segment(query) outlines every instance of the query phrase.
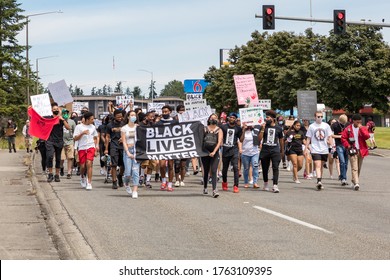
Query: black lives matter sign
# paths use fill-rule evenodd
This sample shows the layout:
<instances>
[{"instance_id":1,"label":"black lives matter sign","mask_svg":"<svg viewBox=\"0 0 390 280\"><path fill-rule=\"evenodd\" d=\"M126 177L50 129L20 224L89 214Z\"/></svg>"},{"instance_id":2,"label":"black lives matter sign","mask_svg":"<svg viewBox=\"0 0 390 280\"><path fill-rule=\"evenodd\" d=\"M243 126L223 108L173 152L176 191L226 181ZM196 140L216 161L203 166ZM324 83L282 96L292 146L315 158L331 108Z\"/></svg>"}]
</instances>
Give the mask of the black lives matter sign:
<instances>
[{"instance_id":1,"label":"black lives matter sign","mask_svg":"<svg viewBox=\"0 0 390 280\"><path fill-rule=\"evenodd\" d=\"M206 156L208 153L203 151L202 148L204 133L204 126L199 122L188 122L186 123L153 126L151 127L144 127L138 126L137 129L136 156L136 160L158 160L181 159Z\"/></svg>"}]
</instances>

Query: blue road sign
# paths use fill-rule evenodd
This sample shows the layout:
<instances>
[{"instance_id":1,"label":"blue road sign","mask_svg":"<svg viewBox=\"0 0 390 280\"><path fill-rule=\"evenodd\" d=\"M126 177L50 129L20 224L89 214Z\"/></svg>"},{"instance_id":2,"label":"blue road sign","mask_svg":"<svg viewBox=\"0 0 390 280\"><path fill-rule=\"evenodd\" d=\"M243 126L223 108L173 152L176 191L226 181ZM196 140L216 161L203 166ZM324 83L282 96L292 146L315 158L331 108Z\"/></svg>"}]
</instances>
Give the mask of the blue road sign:
<instances>
[{"instance_id":1,"label":"blue road sign","mask_svg":"<svg viewBox=\"0 0 390 280\"><path fill-rule=\"evenodd\" d=\"M184 80L184 92L187 93L203 93L208 83L203 79L198 79L196 80Z\"/></svg>"}]
</instances>

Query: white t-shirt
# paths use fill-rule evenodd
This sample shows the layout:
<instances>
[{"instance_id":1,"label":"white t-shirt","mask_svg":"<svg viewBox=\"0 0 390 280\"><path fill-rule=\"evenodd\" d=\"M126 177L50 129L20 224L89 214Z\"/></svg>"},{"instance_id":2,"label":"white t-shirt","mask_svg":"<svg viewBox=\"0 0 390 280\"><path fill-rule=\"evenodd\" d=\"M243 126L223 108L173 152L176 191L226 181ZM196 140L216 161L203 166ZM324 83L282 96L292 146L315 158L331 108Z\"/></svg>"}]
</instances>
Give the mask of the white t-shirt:
<instances>
[{"instance_id":1,"label":"white t-shirt","mask_svg":"<svg viewBox=\"0 0 390 280\"><path fill-rule=\"evenodd\" d=\"M75 137L81 134L84 130L89 130L89 134L84 134L78 141L78 150L86 150L90 148L95 148L95 146L94 137L98 137L97 131L94 125L93 124L87 125L81 123L76 126L73 136Z\"/></svg>"},{"instance_id":2,"label":"white t-shirt","mask_svg":"<svg viewBox=\"0 0 390 280\"><path fill-rule=\"evenodd\" d=\"M359 127L354 127L356 126L352 125L353 133L355 140L355 145L356 149L360 149L359 143L358 141Z\"/></svg>"},{"instance_id":3,"label":"white t-shirt","mask_svg":"<svg viewBox=\"0 0 390 280\"><path fill-rule=\"evenodd\" d=\"M311 153L316 154L327 154L329 153L328 146L327 141L328 143L328 139L333 133L330 127L327 123L323 122L321 124L313 123L310 125L308 131L307 129L306 137L310 137L311 149Z\"/></svg>"},{"instance_id":4,"label":"white t-shirt","mask_svg":"<svg viewBox=\"0 0 390 280\"><path fill-rule=\"evenodd\" d=\"M128 126L130 125L126 125L121 128L121 132L125 133L126 143L129 145L134 145L136 140L136 126L132 127Z\"/></svg>"},{"instance_id":5,"label":"white t-shirt","mask_svg":"<svg viewBox=\"0 0 390 280\"><path fill-rule=\"evenodd\" d=\"M253 156L259 153L259 148L253 144L253 135L251 130L246 130L245 133L244 140L242 146L242 154L248 156Z\"/></svg>"}]
</instances>

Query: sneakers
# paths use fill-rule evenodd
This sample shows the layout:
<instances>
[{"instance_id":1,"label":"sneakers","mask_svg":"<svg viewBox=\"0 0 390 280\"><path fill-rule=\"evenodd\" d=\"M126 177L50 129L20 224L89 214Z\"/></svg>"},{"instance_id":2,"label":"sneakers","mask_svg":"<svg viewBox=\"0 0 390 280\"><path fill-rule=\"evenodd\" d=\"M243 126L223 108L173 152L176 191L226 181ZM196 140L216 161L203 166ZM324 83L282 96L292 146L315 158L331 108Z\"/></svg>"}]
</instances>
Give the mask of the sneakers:
<instances>
[{"instance_id":1,"label":"sneakers","mask_svg":"<svg viewBox=\"0 0 390 280\"><path fill-rule=\"evenodd\" d=\"M100 175L106 175L105 169L103 168L101 168L100 171Z\"/></svg>"},{"instance_id":2,"label":"sneakers","mask_svg":"<svg viewBox=\"0 0 390 280\"><path fill-rule=\"evenodd\" d=\"M248 184L244 184L244 188L249 188L249 185Z\"/></svg>"},{"instance_id":3,"label":"sneakers","mask_svg":"<svg viewBox=\"0 0 390 280\"><path fill-rule=\"evenodd\" d=\"M56 182L60 182L60 178L58 174L57 174L55 175L54 176L54 181Z\"/></svg>"},{"instance_id":4,"label":"sneakers","mask_svg":"<svg viewBox=\"0 0 390 280\"><path fill-rule=\"evenodd\" d=\"M287 165L286 162L283 162L283 169L287 169Z\"/></svg>"},{"instance_id":5,"label":"sneakers","mask_svg":"<svg viewBox=\"0 0 390 280\"><path fill-rule=\"evenodd\" d=\"M233 189L233 193L239 193L239 189L238 186L234 186Z\"/></svg>"},{"instance_id":6,"label":"sneakers","mask_svg":"<svg viewBox=\"0 0 390 280\"><path fill-rule=\"evenodd\" d=\"M118 182L119 187L123 187L124 185L123 181L123 177L120 175L117 176Z\"/></svg>"},{"instance_id":7,"label":"sneakers","mask_svg":"<svg viewBox=\"0 0 390 280\"><path fill-rule=\"evenodd\" d=\"M126 186L125 188L127 193L130 195L132 195L132 191L130 186Z\"/></svg>"},{"instance_id":8,"label":"sneakers","mask_svg":"<svg viewBox=\"0 0 390 280\"><path fill-rule=\"evenodd\" d=\"M156 173L155 176L155 182L158 182L160 179L159 173Z\"/></svg>"},{"instance_id":9,"label":"sneakers","mask_svg":"<svg viewBox=\"0 0 390 280\"><path fill-rule=\"evenodd\" d=\"M53 181L54 178L52 173L49 173L47 178L47 182L49 182L49 183Z\"/></svg>"},{"instance_id":10,"label":"sneakers","mask_svg":"<svg viewBox=\"0 0 390 280\"><path fill-rule=\"evenodd\" d=\"M137 199L138 197L138 193L139 192L136 191L132 192L132 197L133 199Z\"/></svg>"},{"instance_id":11,"label":"sneakers","mask_svg":"<svg viewBox=\"0 0 390 280\"><path fill-rule=\"evenodd\" d=\"M217 190L213 190L212 196L214 197L212 198L217 198L219 196L219 192L218 194Z\"/></svg>"},{"instance_id":12,"label":"sneakers","mask_svg":"<svg viewBox=\"0 0 390 280\"><path fill-rule=\"evenodd\" d=\"M248 183L251 185L253 185L253 180L250 180Z\"/></svg>"},{"instance_id":13,"label":"sneakers","mask_svg":"<svg viewBox=\"0 0 390 280\"><path fill-rule=\"evenodd\" d=\"M318 183L317 181L316 187L318 191L319 189L319 191L324 189L324 188L321 181L320 181Z\"/></svg>"},{"instance_id":14,"label":"sneakers","mask_svg":"<svg viewBox=\"0 0 390 280\"><path fill-rule=\"evenodd\" d=\"M222 189L223 191L227 191L228 189L228 183L226 182L222 182Z\"/></svg>"},{"instance_id":15,"label":"sneakers","mask_svg":"<svg viewBox=\"0 0 390 280\"><path fill-rule=\"evenodd\" d=\"M164 191L167 189L167 184L168 183L165 182L161 183L161 185L160 189Z\"/></svg>"},{"instance_id":16,"label":"sneakers","mask_svg":"<svg viewBox=\"0 0 390 280\"><path fill-rule=\"evenodd\" d=\"M295 179L297 180L293 179L294 183L298 184L302 184L301 183L298 179Z\"/></svg>"},{"instance_id":17,"label":"sneakers","mask_svg":"<svg viewBox=\"0 0 390 280\"><path fill-rule=\"evenodd\" d=\"M112 189L118 189L118 186L117 181L113 181L112 184Z\"/></svg>"},{"instance_id":18,"label":"sneakers","mask_svg":"<svg viewBox=\"0 0 390 280\"><path fill-rule=\"evenodd\" d=\"M199 172L199 167L197 166L193 173L193 175L197 175Z\"/></svg>"},{"instance_id":19,"label":"sneakers","mask_svg":"<svg viewBox=\"0 0 390 280\"><path fill-rule=\"evenodd\" d=\"M263 190L264 191L269 191L268 183L264 183Z\"/></svg>"},{"instance_id":20,"label":"sneakers","mask_svg":"<svg viewBox=\"0 0 390 280\"><path fill-rule=\"evenodd\" d=\"M206 188L207 189L203 189L203 194L206 195L208 194L208 189Z\"/></svg>"},{"instance_id":21,"label":"sneakers","mask_svg":"<svg viewBox=\"0 0 390 280\"><path fill-rule=\"evenodd\" d=\"M173 192L173 188L170 186L168 186L167 189L168 192Z\"/></svg>"},{"instance_id":22,"label":"sneakers","mask_svg":"<svg viewBox=\"0 0 390 280\"><path fill-rule=\"evenodd\" d=\"M344 179L341 180L341 185L344 186L348 185L347 184L346 180Z\"/></svg>"},{"instance_id":23,"label":"sneakers","mask_svg":"<svg viewBox=\"0 0 390 280\"><path fill-rule=\"evenodd\" d=\"M275 193L279 193L280 192L277 185L273 185L273 187L272 192Z\"/></svg>"},{"instance_id":24,"label":"sneakers","mask_svg":"<svg viewBox=\"0 0 390 280\"><path fill-rule=\"evenodd\" d=\"M359 184L355 184L354 189L356 191L358 191L360 187Z\"/></svg>"},{"instance_id":25,"label":"sneakers","mask_svg":"<svg viewBox=\"0 0 390 280\"><path fill-rule=\"evenodd\" d=\"M180 181L176 181L174 186L176 187L180 187Z\"/></svg>"},{"instance_id":26,"label":"sneakers","mask_svg":"<svg viewBox=\"0 0 390 280\"><path fill-rule=\"evenodd\" d=\"M81 177L80 182L82 188L86 188L87 184L86 178L82 178Z\"/></svg>"},{"instance_id":27,"label":"sneakers","mask_svg":"<svg viewBox=\"0 0 390 280\"><path fill-rule=\"evenodd\" d=\"M185 187L185 184L182 180L180 183L180 187Z\"/></svg>"},{"instance_id":28,"label":"sneakers","mask_svg":"<svg viewBox=\"0 0 390 280\"><path fill-rule=\"evenodd\" d=\"M147 181L145 185L147 188L152 188L151 183L150 181Z\"/></svg>"},{"instance_id":29,"label":"sneakers","mask_svg":"<svg viewBox=\"0 0 390 280\"><path fill-rule=\"evenodd\" d=\"M86 190L92 190L92 187L91 183L87 183L86 188Z\"/></svg>"},{"instance_id":30,"label":"sneakers","mask_svg":"<svg viewBox=\"0 0 390 280\"><path fill-rule=\"evenodd\" d=\"M66 178L69 179L73 178L72 177L72 175L71 174L67 174Z\"/></svg>"},{"instance_id":31,"label":"sneakers","mask_svg":"<svg viewBox=\"0 0 390 280\"><path fill-rule=\"evenodd\" d=\"M64 176L64 168L60 168L60 176Z\"/></svg>"}]
</instances>

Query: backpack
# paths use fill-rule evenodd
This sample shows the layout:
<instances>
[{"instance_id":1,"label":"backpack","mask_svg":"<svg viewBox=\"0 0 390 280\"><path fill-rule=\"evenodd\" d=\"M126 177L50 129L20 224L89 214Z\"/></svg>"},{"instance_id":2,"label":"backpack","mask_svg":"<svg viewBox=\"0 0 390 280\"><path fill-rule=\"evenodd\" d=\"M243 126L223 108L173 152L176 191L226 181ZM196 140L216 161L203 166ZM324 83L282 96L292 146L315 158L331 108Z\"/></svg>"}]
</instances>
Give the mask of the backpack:
<instances>
[{"instance_id":1,"label":"backpack","mask_svg":"<svg viewBox=\"0 0 390 280\"><path fill-rule=\"evenodd\" d=\"M218 133L219 129L218 129L214 132L210 132L206 127L206 131L204 135L203 144L203 150L205 150L211 153L215 148L218 142Z\"/></svg>"}]
</instances>

